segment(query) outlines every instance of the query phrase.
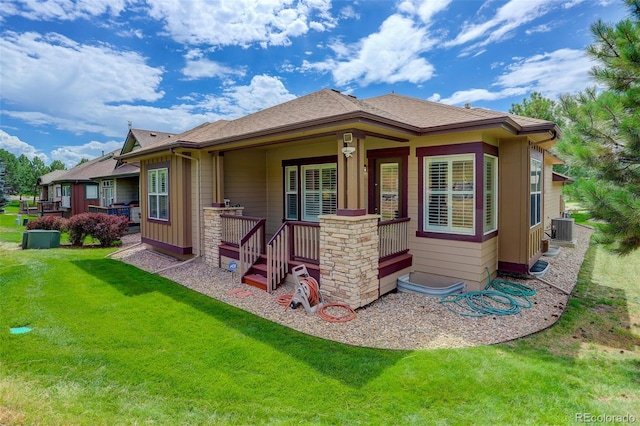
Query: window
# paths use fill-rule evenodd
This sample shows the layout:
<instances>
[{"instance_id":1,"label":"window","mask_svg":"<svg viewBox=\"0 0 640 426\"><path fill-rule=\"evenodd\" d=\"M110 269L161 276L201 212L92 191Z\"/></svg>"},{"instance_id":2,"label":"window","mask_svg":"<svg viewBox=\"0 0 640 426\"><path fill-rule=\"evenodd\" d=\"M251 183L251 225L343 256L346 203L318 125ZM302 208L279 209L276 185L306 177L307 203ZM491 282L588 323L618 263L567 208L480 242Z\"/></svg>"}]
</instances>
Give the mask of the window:
<instances>
[{"instance_id":1,"label":"window","mask_svg":"<svg viewBox=\"0 0 640 426\"><path fill-rule=\"evenodd\" d=\"M61 197L62 195L61 191L61 187L60 185L56 185L55 188L55 196L57 197Z\"/></svg>"},{"instance_id":2,"label":"window","mask_svg":"<svg viewBox=\"0 0 640 426\"><path fill-rule=\"evenodd\" d=\"M148 217L152 219L164 220L168 220L168 168L160 168L158 169L153 169L148 171L148 194L149 200Z\"/></svg>"},{"instance_id":3,"label":"window","mask_svg":"<svg viewBox=\"0 0 640 426\"><path fill-rule=\"evenodd\" d=\"M495 231L497 227L497 165L498 161L497 157L484 154L484 217L483 230L485 234Z\"/></svg>"},{"instance_id":4,"label":"window","mask_svg":"<svg viewBox=\"0 0 640 426\"><path fill-rule=\"evenodd\" d=\"M396 162L380 163L379 191L380 197L379 206L379 212L382 221L396 219L398 216L400 208L400 185L399 172L400 168L399 163Z\"/></svg>"},{"instance_id":5,"label":"window","mask_svg":"<svg viewBox=\"0 0 640 426\"><path fill-rule=\"evenodd\" d=\"M475 233L474 215L475 209L475 162L474 155L450 155L452 156L432 157L425 158L425 187L426 191L424 211L424 231L466 234L471 235Z\"/></svg>"},{"instance_id":6,"label":"window","mask_svg":"<svg viewBox=\"0 0 640 426\"><path fill-rule=\"evenodd\" d=\"M284 220L318 221L318 215L333 214L337 211L337 170L336 157L327 156L283 161L283 168L284 180L283 184L284 202Z\"/></svg>"},{"instance_id":7,"label":"window","mask_svg":"<svg viewBox=\"0 0 640 426\"><path fill-rule=\"evenodd\" d=\"M337 168L335 164L325 164L321 165L307 165L301 166L302 182L302 220L307 221L318 221L318 215L335 213L337 208Z\"/></svg>"},{"instance_id":8,"label":"window","mask_svg":"<svg viewBox=\"0 0 640 426\"><path fill-rule=\"evenodd\" d=\"M531 158L530 163L530 226L533 227L541 223L541 214L542 208L541 204L542 180L542 161Z\"/></svg>"},{"instance_id":9,"label":"window","mask_svg":"<svg viewBox=\"0 0 640 426\"><path fill-rule=\"evenodd\" d=\"M85 187L85 199L89 200L98 199L98 185L94 184L86 184Z\"/></svg>"},{"instance_id":10,"label":"window","mask_svg":"<svg viewBox=\"0 0 640 426\"><path fill-rule=\"evenodd\" d=\"M298 166L287 166L285 169L285 216L286 220L298 220Z\"/></svg>"}]
</instances>

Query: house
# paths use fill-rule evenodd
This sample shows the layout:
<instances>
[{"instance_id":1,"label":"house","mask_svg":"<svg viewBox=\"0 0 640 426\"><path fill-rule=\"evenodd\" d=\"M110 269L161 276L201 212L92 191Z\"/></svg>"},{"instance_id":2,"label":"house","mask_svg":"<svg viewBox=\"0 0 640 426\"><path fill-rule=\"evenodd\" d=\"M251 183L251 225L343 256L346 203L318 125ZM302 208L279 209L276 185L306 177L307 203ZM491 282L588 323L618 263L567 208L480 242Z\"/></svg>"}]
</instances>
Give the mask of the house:
<instances>
[{"instance_id":1,"label":"house","mask_svg":"<svg viewBox=\"0 0 640 426\"><path fill-rule=\"evenodd\" d=\"M124 163L114 158L118 154L129 153L146 146L151 146L155 143L163 143L174 135L173 133L159 132L130 128L122 148L88 161L68 170L52 172L41 177L38 182L41 189L41 200L52 200L65 217L87 212L101 212L128 216L131 223L138 223L140 218L138 203L140 197L139 180L139 165L135 163Z\"/></svg>"},{"instance_id":2,"label":"house","mask_svg":"<svg viewBox=\"0 0 640 426\"><path fill-rule=\"evenodd\" d=\"M555 123L478 108L461 108L394 94L361 100L327 88L231 121L210 122L160 143L118 156L119 161L140 163L142 241L154 249L180 257L201 256L207 262L224 268L237 266L244 282L272 291L296 265L305 264L309 272L318 278L324 294L355 307L366 305L396 287L397 277L410 271L420 271L462 279L470 290L483 288L487 280L486 268L524 274L540 258L547 216L558 214L544 211L553 160L544 159L560 133Z\"/></svg>"}]
</instances>

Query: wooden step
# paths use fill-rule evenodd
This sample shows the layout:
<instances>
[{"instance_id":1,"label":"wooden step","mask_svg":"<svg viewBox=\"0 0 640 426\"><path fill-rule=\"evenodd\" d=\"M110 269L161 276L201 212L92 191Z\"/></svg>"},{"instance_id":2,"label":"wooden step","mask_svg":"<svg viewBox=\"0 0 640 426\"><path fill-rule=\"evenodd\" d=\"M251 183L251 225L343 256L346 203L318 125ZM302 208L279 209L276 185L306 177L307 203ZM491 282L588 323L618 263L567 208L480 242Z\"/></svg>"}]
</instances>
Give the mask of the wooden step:
<instances>
[{"instance_id":1,"label":"wooden step","mask_svg":"<svg viewBox=\"0 0 640 426\"><path fill-rule=\"evenodd\" d=\"M242 282L249 285L260 289L266 291L267 289L267 281L266 277L261 275L255 274L248 274L243 277Z\"/></svg>"},{"instance_id":2,"label":"wooden step","mask_svg":"<svg viewBox=\"0 0 640 426\"><path fill-rule=\"evenodd\" d=\"M250 269L251 272L254 272L258 274L263 275L266 277L267 271L267 264L265 263L255 263Z\"/></svg>"}]
</instances>

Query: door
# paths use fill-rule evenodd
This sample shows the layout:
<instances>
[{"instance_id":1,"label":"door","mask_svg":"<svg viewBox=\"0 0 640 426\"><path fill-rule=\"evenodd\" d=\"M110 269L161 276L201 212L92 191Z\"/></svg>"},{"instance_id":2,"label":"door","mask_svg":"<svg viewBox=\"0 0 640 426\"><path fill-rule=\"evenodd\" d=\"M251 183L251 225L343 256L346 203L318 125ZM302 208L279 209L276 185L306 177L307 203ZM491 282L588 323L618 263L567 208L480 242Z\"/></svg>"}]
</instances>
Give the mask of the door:
<instances>
[{"instance_id":1,"label":"door","mask_svg":"<svg viewBox=\"0 0 640 426\"><path fill-rule=\"evenodd\" d=\"M404 186L402 168L402 158L398 157L391 157L387 158L373 158L373 179L370 179L370 184L373 183L374 187L370 194L373 198L369 203L369 209L371 214L378 214L381 216L380 220L385 221L395 219L407 215L403 210L403 199L404 195L402 190Z\"/></svg>"}]
</instances>

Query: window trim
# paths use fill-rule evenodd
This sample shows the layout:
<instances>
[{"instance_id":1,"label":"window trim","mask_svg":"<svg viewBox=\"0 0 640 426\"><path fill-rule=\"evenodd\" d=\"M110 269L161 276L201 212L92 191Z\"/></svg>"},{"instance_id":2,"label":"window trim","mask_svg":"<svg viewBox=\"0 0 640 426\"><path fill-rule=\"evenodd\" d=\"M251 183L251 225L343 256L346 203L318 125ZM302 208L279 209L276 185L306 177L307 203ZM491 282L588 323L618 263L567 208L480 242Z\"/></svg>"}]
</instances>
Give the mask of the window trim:
<instances>
[{"instance_id":1,"label":"window trim","mask_svg":"<svg viewBox=\"0 0 640 426\"><path fill-rule=\"evenodd\" d=\"M146 217L149 222L164 224L170 224L170 171L169 162L161 162L163 163L158 163L148 166L146 170L146 204L147 202L146 211ZM166 194L162 193L152 194L149 190L149 183L150 173L153 172L157 173L161 170L166 170L167 182L166 186L167 188ZM166 195L167 199L167 218L151 217L151 206L150 199L151 195L162 196Z\"/></svg>"},{"instance_id":2,"label":"window trim","mask_svg":"<svg viewBox=\"0 0 640 426\"><path fill-rule=\"evenodd\" d=\"M418 161L418 228L416 232L416 237L475 242L482 242L498 236L498 229L485 234L483 228L484 210L483 206L484 198L484 184L478 186L478 182L484 182L484 153L499 158L499 152L498 147L482 142L466 143L415 148ZM475 158L475 206L474 220L475 228L473 234L464 234L445 232L424 231L425 197L425 157L447 156L448 155L473 154Z\"/></svg>"},{"instance_id":3,"label":"window trim","mask_svg":"<svg viewBox=\"0 0 640 426\"><path fill-rule=\"evenodd\" d=\"M87 200L99 200L99 184L85 183L84 186L84 199ZM96 196L94 197L90 197L88 193L88 188L94 188L96 192Z\"/></svg>"},{"instance_id":4,"label":"window trim","mask_svg":"<svg viewBox=\"0 0 640 426\"><path fill-rule=\"evenodd\" d=\"M499 179L498 180L499 162L498 157L490 154L485 153L483 156L483 211L482 217L483 221L483 233L486 235L494 232L498 230L498 205L499 193L498 189ZM485 171L486 171L487 159L494 161L494 170L493 183L494 193L493 210L492 214L494 227L489 230L485 229L486 224L487 212L484 208L486 207L486 199L487 195L485 190L487 182L487 177Z\"/></svg>"},{"instance_id":5,"label":"window trim","mask_svg":"<svg viewBox=\"0 0 640 426\"><path fill-rule=\"evenodd\" d=\"M543 186L542 188L543 176L543 161L532 156L530 159L529 180L529 209L530 229L540 226L542 222ZM538 172L538 181L536 185L536 191L532 191L532 187L533 185L532 180L534 169L534 161L538 166L537 170ZM536 204L537 208L536 211L538 218L537 222L533 224L534 218L532 214L534 207L532 202L534 194L538 195Z\"/></svg>"},{"instance_id":6,"label":"window trim","mask_svg":"<svg viewBox=\"0 0 640 426\"><path fill-rule=\"evenodd\" d=\"M281 164L282 168L282 191L283 196L282 205L282 221L300 221L304 222L317 223L317 221L309 221L303 219L302 204L303 191L302 182L302 175L301 170L302 166L332 164L336 165L336 172L338 165L338 155L328 155L330 156L325 156L301 158L282 160ZM297 169L297 219L287 219L287 202L286 197L287 181L286 169L295 166ZM336 188L337 197L340 196L338 188Z\"/></svg>"}]
</instances>

